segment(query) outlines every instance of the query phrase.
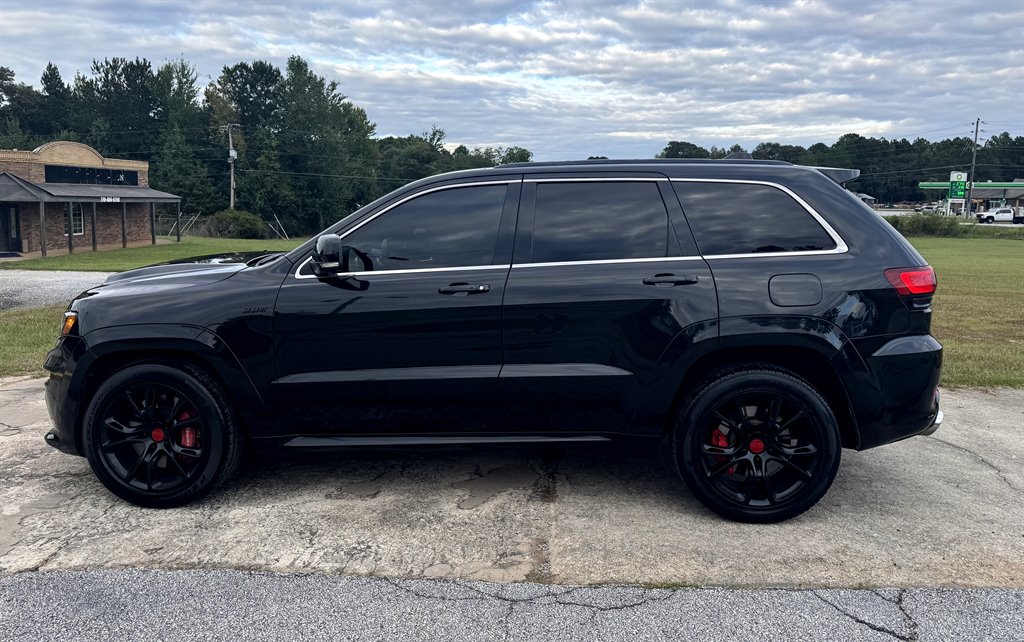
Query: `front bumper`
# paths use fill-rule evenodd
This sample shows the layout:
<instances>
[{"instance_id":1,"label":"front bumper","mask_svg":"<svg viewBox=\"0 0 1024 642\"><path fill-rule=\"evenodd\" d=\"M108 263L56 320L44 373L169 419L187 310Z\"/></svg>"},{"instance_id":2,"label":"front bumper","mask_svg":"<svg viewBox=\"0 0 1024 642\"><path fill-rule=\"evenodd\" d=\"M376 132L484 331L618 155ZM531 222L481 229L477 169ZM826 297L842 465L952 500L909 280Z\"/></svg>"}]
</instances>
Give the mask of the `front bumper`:
<instances>
[{"instance_id":1,"label":"front bumper","mask_svg":"<svg viewBox=\"0 0 1024 642\"><path fill-rule=\"evenodd\" d=\"M83 455L80 436L77 430L79 411L80 384L74 377L75 367L87 352L83 340L77 336L62 337L48 354L44 363L44 369L48 371L50 376L45 383L44 390L45 401L53 427L45 436L46 443L66 453L78 455Z\"/></svg>"}]
</instances>

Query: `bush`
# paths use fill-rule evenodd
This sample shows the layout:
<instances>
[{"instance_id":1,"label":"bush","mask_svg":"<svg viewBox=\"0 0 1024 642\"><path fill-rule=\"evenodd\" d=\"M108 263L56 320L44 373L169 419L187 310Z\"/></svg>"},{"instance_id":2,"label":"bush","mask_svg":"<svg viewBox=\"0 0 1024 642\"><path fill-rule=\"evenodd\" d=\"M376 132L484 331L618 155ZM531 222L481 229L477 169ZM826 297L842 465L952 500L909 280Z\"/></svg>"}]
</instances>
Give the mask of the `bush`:
<instances>
[{"instance_id":1,"label":"bush","mask_svg":"<svg viewBox=\"0 0 1024 642\"><path fill-rule=\"evenodd\" d=\"M216 237L251 239L262 239L267 237L266 226L259 216L247 211L226 209L214 214L207 221L208 235Z\"/></svg>"},{"instance_id":2,"label":"bush","mask_svg":"<svg viewBox=\"0 0 1024 642\"><path fill-rule=\"evenodd\" d=\"M934 214L916 214L912 215L884 217L893 227L906 237L920 237L924 236L943 237L976 238L992 238L1024 240L1024 226L1006 227L996 227L977 223L970 220L963 222L957 217Z\"/></svg>"},{"instance_id":3,"label":"bush","mask_svg":"<svg viewBox=\"0 0 1024 642\"><path fill-rule=\"evenodd\" d=\"M895 229L905 236L925 236L954 237L965 236L966 226L961 225L957 217L934 214L914 214L903 216L884 217Z\"/></svg>"}]
</instances>

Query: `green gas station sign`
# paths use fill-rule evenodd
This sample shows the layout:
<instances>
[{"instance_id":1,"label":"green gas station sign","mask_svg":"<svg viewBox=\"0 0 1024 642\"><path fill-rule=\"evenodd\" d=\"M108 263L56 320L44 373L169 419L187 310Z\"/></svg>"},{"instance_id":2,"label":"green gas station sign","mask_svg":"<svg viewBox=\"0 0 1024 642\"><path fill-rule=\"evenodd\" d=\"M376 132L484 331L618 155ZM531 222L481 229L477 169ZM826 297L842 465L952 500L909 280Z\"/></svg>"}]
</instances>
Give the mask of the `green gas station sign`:
<instances>
[{"instance_id":1,"label":"green gas station sign","mask_svg":"<svg viewBox=\"0 0 1024 642\"><path fill-rule=\"evenodd\" d=\"M948 201L958 201L963 202L966 196L967 187L966 174L960 171L955 171L950 173L950 179L948 193Z\"/></svg>"}]
</instances>

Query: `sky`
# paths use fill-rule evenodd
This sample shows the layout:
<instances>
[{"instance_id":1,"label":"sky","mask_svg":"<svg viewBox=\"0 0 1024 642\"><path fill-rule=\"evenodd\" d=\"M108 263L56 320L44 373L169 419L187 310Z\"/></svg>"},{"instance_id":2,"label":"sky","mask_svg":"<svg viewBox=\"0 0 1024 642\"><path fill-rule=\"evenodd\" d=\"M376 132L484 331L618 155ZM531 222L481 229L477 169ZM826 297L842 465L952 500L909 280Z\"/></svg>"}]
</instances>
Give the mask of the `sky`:
<instances>
[{"instance_id":1,"label":"sky","mask_svg":"<svg viewBox=\"0 0 1024 642\"><path fill-rule=\"evenodd\" d=\"M341 91L365 110L380 136L419 134L436 125L447 131L447 143L470 146L524 146L539 160L578 159L593 155L621 158L654 156L672 139L725 148L737 142L749 150L762 141L804 145L833 142L845 132L877 137L939 140L973 133L974 118L984 120L982 137L1004 131L1024 136L1024 0L827 2L811 0L761 2L736 0L605 2L600 0L521 2L503 0L291 2L196 0L165 2L0 0L0 65L14 69L18 80L36 85L48 60L57 64L67 82L78 72L87 73L93 58L144 57L156 63L182 57L195 64L204 85L226 65L262 58L282 66L290 54L305 57L316 72L340 83Z\"/></svg>"}]
</instances>

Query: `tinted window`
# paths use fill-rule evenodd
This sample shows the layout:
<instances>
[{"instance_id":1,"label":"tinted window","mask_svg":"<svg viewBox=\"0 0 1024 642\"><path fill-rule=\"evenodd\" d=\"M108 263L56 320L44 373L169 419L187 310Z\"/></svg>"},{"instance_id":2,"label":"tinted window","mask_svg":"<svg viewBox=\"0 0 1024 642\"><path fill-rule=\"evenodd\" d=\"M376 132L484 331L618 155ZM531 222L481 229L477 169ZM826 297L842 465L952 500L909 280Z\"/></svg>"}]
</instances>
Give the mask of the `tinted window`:
<instances>
[{"instance_id":1,"label":"tinted window","mask_svg":"<svg viewBox=\"0 0 1024 642\"><path fill-rule=\"evenodd\" d=\"M498 236L498 229L507 188L504 184L450 189L426 194L399 205L345 237L342 244L354 248L372 263L372 270L390 270L489 265L492 261Z\"/></svg>"},{"instance_id":2,"label":"tinted window","mask_svg":"<svg viewBox=\"0 0 1024 642\"><path fill-rule=\"evenodd\" d=\"M782 190L766 185L725 183L674 182L673 186L678 194L686 216L702 254L708 255L821 250L833 249L837 245L807 210Z\"/></svg>"},{"instance_id":3,"label":"tinted window","mask_svg":"<svg viewBox=\"0 0 1024 642\"><path fill-rule=\"evenodd\" d=\"M667 255L669 227L667 213L655 182L630 182L608 183L581 182L577 183L538 183L537 190L532 262L550 262L660 257Z\"/></svg>"}]
</instances>

